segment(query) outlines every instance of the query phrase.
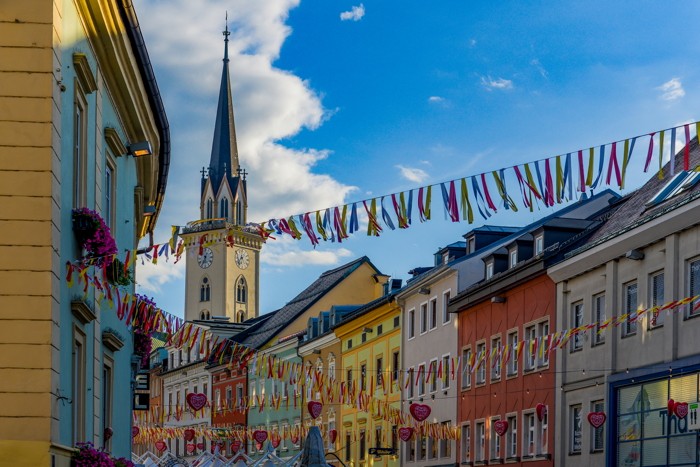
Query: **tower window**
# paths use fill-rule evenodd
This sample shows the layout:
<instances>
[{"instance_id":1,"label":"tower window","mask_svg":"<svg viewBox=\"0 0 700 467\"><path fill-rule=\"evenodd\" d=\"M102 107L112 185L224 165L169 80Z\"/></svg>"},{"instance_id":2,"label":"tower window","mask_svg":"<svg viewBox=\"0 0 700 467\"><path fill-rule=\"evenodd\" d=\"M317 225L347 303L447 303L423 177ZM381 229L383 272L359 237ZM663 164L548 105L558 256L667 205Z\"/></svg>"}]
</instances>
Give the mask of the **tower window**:
<instances>
[{"instance_id":1,"label":"tower window","mask_svg":"<svg viewBox=\"0 0 700 467\"><path fill-rule=\"evenodd\" d=\"M207 277L203 277L200 289L200 300L201 302L210 301L210 286L209 281Z\"/></svg>"},{"instance_id":2,"label":"tower window","mask_svg":"<svg viewBox=\"0 0 700 467\"><path fill-rule=\"evenodd\" d=\"M213 200L210 198L207 199L206 208L206 218L209 219L213 218Z\"/></svg>"},{"instance_id":3,"label":"tower window","mask_svg":"<svg viewBox=\"0 0 700 467\"><path fill-rule=\"evenodd\" d=\"M242 303L247 303L247 287L246 282L244 277L240 277L237 283L236 288L236 301Z\"/></svg>"},{"instance_id":4,"label":"tower window","mask_svg":"<svg viewBox=\"0 0 700 467\"><path fill-rule=\"evenodd\" d=\"M209 311L202 311L200 314L200 319L203 320L208 320L212 317L211 316Z\"/></svg>"},{"instance_id":5,"label":"tower window","mask_svg":"<svg viewBox=\"0 0 700 467\"><path fill-rule=\"evenodd\" d=\"M223 198L220 202L220 213L219 217L223 218L228 219L229 215L229 202L227 198Z\"/></svg>"},{"instance_id":6,"label":"tower window","mask_svg":"<svg viewBox=\"0 0 700 467\"><path fill-rule=\"evenodd\" d=\"M236 223L239 225L244 225L245 223L243 204L241 200L238 200L236 204Z\"/></svg>"},{"instance_id":7,"label":"tower window","mask_svg":"<svg viewBox=\"0 0 700 467\"><path fill-rule=\"evenodd\" d=\"M245 316L245 312L241 311L239 311L238 314L238 322L244 322L246 318Z\"/></svg>"}]
</instances>

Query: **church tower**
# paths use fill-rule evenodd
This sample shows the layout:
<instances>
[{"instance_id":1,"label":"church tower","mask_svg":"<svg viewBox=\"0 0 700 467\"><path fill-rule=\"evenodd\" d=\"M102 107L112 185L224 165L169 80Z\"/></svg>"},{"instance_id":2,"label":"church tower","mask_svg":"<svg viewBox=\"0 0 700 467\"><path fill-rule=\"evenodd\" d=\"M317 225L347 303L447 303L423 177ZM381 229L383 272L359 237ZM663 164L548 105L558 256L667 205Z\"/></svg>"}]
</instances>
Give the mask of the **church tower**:
<instances>
[{"instance_id":1,"label":"church tower","mask_svg":"<svg viewBox=\"0 0 700 467\"><path fill-rule=\"evenodd\" d=\"M240 167L237 147L229 69L228 46L230 32L227 26L224 32L224 59L209 167L202 169L200 212L200 220L188 223L181 235L185 243L187 261L186 270L185 319L190 320L209 319L213 316L227 316L231 322L240 322L259 316L259 255L263 244L262 239L255 228L247 227L247 173Z\"/></svg>"}]
</instances>

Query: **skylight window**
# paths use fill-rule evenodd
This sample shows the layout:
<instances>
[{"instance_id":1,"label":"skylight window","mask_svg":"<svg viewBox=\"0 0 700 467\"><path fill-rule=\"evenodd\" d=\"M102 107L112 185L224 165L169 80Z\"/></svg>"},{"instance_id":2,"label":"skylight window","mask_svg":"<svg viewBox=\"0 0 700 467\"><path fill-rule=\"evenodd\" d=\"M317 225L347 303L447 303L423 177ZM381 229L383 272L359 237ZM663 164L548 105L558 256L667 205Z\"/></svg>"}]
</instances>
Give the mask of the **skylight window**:
<instances>
[{"instance_id":1,"label":"skylight window","mask_svg":"<svg viewBox=\"0 0 700 467\"><path fill-rule=\"evenodd\" d=\"M654 206L674 197L683 192L693 187L700 179L700 172L692 171L682 171L677 174L658 192L654 196L647 204L647 206Z\"/></svg>"}]
</instances>

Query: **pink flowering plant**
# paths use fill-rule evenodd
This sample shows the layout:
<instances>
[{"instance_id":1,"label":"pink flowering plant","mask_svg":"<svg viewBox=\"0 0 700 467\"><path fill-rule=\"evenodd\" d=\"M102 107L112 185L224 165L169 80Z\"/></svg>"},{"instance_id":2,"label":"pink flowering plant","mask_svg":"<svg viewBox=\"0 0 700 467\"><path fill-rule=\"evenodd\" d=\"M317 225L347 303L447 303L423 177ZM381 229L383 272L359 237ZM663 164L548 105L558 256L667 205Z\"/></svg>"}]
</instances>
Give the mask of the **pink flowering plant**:
<instances>
[{"instance_id":1,"label":"pink flowering plant","mask_svg":"<svg viewBox=\"0 0 700 467\"><path fill-rule=\"evenodd\" d=\"M116 465L108 453L101 449L96 449L93 444L89 442L77 443L78 452L73 455L72 460L72 467L113 467Z\"/></svg>"},{"instance_id":2,"label":"pink flowering plant","mask_svg":"<svg viewBox=\"0 0 700 467\"><path fill-rule=\"evenodd\" d=\"M117 252L117 246L109 228L106 224L103 219L96 211L84 207L72 210L72 219L74 232L78 241L79 246L87 251L87 258L95 258L94 264L101 267L105 262L108 266L112 263L113 257Z\"/></svg>"}]
</instances>

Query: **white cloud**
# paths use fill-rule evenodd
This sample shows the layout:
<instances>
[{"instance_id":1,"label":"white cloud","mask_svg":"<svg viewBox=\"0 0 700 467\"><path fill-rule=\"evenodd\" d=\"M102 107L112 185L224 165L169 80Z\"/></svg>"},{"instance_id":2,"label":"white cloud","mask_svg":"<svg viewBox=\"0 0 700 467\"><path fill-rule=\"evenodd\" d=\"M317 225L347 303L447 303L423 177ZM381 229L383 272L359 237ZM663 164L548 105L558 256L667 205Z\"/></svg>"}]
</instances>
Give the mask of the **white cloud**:
<instances>
[{"instance_id":1,"label":"white cloud","mask_svg":"<svg viewBox=\"0 0 700 467\"><path fill-rule=\"evenodd\" d=\"M474 47L475 47L477 43L476 39L471 38L469 42L469 46L473 48Z\"/></svg>"},{"instance_id":2,"label":"white cloud","mask_svg":"<svg viewBox=\"0 0 700 467\"><path fill-rule=\"evenodd\" d=\"M672 78L672 79L663 84L657 88L663 92L661 96L662 99L667 101L679 99L685 95L685 91L679 78Z\"/></svg>"},{"instance_id":3,"label":"white cloud","mask_svg":"<svg viewBox=\"0 0 700 467\"><path fill-rule=\"evenodd\" d=\"M365 14L365 9L362 3L358 6L353 6L350 11L345 11L340 13L340 19L343 21L351 20L352 21L360 21Z\"/></svg>"},{"instance_id":4,"label":"white cloud","mask_svg":"<svg viewBox=\"0 0 700 467\"><path fill-rule=\"evenodd\" d=\"M354 254L348 249L341 247L333 249L325 244L323 249L311 250L303 251L297 241L287 237L283 237L276 240L267 242L261 253L261 262L267 265L276 266L298 267L312 265L334 265L339 264L343 258L351 257ZM301 242L309 243L307 238L303 238Z\"/></svg>"},{"instance_id":5,"label":"white cloud","mask_svg":"<svg viewBox=\"0 0 700 467\"><path fill-rule=\"evenodd\" d=\"M513 88L513 81L502 78L494 79L489 76L481 78L481 83L486 89L490 91L494 89L505 90Z\"/></svg>"},{"instance_id":6,"label":"white cloud","mask_svg":"<svg viewBox=\"0 0 700 467\"><path fill-rule=\"evenodd\" d=\"M159 258L158 263L154 264L146 259L142 265L140 258L136 263L136 291L148 295L152 293L161 293L161 286L171 281L184 278L186 263L186 259L184 255L176 265L172 256L169 261Z\"/></svg>"},{"instance_id":7,"label":"white cloud","mask_svg":"<svg viewBox=\"0 0 700 467\"><path fill-rule=\"evenodd\" d=\"M540 74L543 78L548 79L548 73L539 60L540 59L534 59L529 63L534 67L535 67Z\"/></svg>"},{"instance_id":8,"label":"white cloud","mask_svg":"<svg viewBox=\"0 0 700 467\"><path fill-rule=\"evenodd\" d=\"M444 98L440 96L430 96L427 100L431 103L440 103L445 102L445 98Z\"/></svg>"},{"instance_id":9,"label":"white cloud","mask_svg":"<svg viewBox=\"0 0 700 467\"><path fill-rule=\"evenodd\" d=\"M401 165L395 165L399 170L401 176L408 180L412 182L418 183L422 183L423 181L427 180L429 176L427 172L421 169L417 168L408 167Z\"/></svg>"}]
</instances>

